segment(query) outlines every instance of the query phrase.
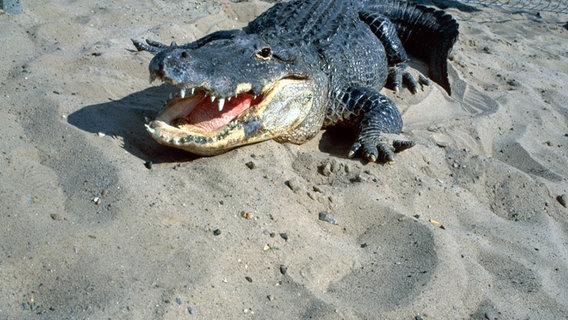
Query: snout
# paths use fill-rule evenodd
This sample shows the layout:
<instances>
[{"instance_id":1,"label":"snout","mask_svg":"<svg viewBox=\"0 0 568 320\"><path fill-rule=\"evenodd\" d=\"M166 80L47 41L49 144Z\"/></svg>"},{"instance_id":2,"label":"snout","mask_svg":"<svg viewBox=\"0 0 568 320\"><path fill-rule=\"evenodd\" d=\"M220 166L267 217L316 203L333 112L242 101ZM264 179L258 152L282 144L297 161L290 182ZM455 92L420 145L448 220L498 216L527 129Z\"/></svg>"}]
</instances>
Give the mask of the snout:
<instances>
[{"instance_id":1,"label":"snout","mask_svg":"<svg viewBox=\"0 0 568 320\"><path fill-rule=\"evenodd\" d=\"M149 65L149 70L151 77L160 79L167 82L178 83L183 82L184 77L191 68L192 60L187 50L188 49L172 48L173 49L164 50L155 55Z\"/></svg>"}]
</instances>

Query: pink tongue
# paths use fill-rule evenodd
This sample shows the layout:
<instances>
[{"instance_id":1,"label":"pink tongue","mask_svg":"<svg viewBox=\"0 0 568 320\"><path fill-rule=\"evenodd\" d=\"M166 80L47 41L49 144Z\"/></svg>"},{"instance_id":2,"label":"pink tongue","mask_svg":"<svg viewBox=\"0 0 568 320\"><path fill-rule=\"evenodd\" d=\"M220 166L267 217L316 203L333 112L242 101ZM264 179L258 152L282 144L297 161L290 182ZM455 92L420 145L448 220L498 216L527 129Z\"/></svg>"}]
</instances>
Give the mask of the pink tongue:
<instances>
[{"instance_id":1,"label":"pink tongue","mask_svg":"<svg viewBox=\"0 0 568 320\"><path fill-rule=\"evenodd\" d=\"M248 94L242 94L226 102L222 111L219 111L217 101L213 102L207 97L197 106L189 116L190 123L206 132L211 132L227 124L252 105L252 96Z\"/></svg>"}]
</instances>

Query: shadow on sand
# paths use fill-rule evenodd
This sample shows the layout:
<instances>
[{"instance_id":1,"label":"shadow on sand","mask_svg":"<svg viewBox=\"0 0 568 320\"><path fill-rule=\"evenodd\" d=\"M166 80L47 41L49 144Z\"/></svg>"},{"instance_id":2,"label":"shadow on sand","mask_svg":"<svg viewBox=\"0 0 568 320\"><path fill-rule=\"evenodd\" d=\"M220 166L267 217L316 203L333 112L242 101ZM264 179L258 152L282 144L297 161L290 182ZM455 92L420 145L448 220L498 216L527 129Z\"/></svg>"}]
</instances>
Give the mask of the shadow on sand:
<instances>
[{"instance_id":1,"label":"shadow on sand","mask_svg":"<svg viewBox=\"0 0 568 320\"><path fill-rule=\"evenodd\" d=\"M151 139L144 127L147 118L153 118L160 109L165 99L174 89L164 85L156 87L151 87L141 91L133 93L121 99L93 105L88 105L73 113L68 116L68 123L81 130L95 134L99 133L115 137L121 137L123 141L123 148L130 153L145 161L151 161L155 163L180 162L191 161L199 157L181 150L162 146Z\"/></svg>"}]
</instances>

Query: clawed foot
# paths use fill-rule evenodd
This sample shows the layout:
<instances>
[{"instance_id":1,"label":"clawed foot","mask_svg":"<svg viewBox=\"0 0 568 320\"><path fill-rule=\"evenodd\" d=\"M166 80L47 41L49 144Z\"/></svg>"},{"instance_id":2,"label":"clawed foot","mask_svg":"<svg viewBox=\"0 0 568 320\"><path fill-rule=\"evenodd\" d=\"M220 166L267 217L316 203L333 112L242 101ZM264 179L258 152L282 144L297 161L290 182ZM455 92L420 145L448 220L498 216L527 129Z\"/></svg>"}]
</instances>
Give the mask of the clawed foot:
<instances>
[{"instance_id":1,"label":"clawed foot","mask_svg":"<svg viewBox=\"0 0 568 320\"><path fill-rule=\"evenodd\" d=\"M409 72L405 70L406 65L399 65L391 68L389 72L388 81L388 87L392 88L395 92L399 92L403 85L407 87L412 94L416 94L418 91L419 84L422 90L424 86L428 86L431 82L426 77L419 73L418 81L415 80L413 75Z\"/></svg>"},{"instance_id":2,"label":"clawed foot","mask_svg":"<svg viewBox=\"0 0 568 320\"><path fill-rule=\"evenodd\" d=\"M376 142L358 141L353 144L350 151L348 155L349 158L352 158L359 153L367 160L370 162L394 163L394 154L410 148L415 145L415 141L399 140L394 140L392 145L382 142Z\"/></svg>"}]
</instances>

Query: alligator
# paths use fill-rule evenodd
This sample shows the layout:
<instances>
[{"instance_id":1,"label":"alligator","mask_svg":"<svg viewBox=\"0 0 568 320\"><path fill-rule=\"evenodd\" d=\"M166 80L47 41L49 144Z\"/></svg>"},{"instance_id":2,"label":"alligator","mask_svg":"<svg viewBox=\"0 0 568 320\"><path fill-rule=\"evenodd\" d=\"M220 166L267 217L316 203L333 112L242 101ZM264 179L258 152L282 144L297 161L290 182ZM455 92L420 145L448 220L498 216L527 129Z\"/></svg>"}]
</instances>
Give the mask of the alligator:
<instances>
[{"instance_id":1,"label":"alligator","mask_svg":"<svg viewBox=\"0 0 568 320\"><path fill-rule=\"evenodd\" d=\"M149 65L150 81L158 79L179 89L166 103L154 120L146 124L147 131L160 144L182 149L198 155L216 155L237 147L270 139L300 144L312 138L323 128L338 125L349 128L356 137L347 157L359 155L371 162L393 162L394 154L415 145L412 141L396 140L389 144L384 136L389 133L398 134L402 129L401 114L393 102L379 91L385 86L396 91L405 86L413 93L430 81L420 74L417 79L407 70L410 54L428 64L428 77L451 95L447 72L447 58L458 36L458 24L451 16L440 10L399 0L297 0L278 3L241 29L217 31L190 43L179 45L174 42L168 45L149 39L144 42L132 40L137 49L155 54Z\"/></svg>"}]
</instances>

